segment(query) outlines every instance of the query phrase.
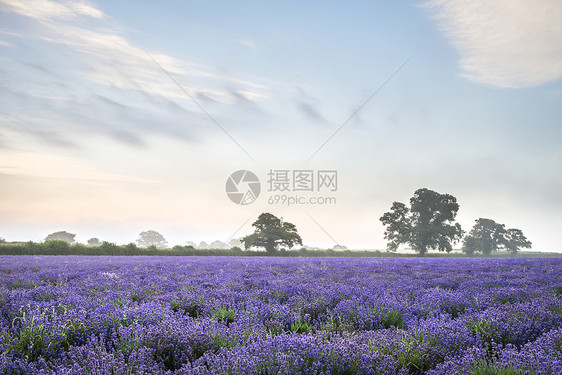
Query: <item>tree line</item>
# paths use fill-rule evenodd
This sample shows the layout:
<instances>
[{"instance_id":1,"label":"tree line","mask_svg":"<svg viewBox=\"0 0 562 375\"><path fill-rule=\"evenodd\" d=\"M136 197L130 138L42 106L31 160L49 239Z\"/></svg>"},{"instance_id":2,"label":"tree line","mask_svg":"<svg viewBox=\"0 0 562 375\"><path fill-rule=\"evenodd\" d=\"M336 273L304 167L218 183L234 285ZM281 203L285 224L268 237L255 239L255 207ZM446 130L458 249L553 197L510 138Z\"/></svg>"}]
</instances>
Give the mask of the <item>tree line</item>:
<instances>
[{"instance_id":1,"label":"tree line","mask_svg":"<svg viewBox=\"0 0 562 375\"><path fill-rule=\"evenodd\" d=\"M407 244L422 256L430 249L448 252L452 251L453 244L463 240L462 251L468 255L479 253L487 255L499 250L506 250L515 255L521 248L531 248L532 243L526 238L520 229L506 229L504 224L500 224L491 219L485 218L479 218L466 236L459 223L455 222L459 206L455 197L449 194L442 194L423 188L416 190L410 201L410 206L400 202L393 202L390 211L383 214L380 220L385 227L384 237L388 240L387 247L389 251L396 251L400 245Z\"/></svg>"},{"instance_id":2,"label":"tree line","mask_svg":"<svg viewBox=\"0 0 562 375\"><path fill-rule=\"evenodd\" d=\"M479 218L466 236L460 224L455 222L459 206L455 197L449 194L442 194L426 188L415 190L409 206L401 202L393 202L390 210L381 216L380 220L385 227L384 237L388 240L387 251L394 252L402 245L406 244L422 256L430 250L436 250L449 253L453 250L453 244L463 241L462 251L469 256L479 253L489 255L499 250L505 250L515 255L521 248L530 248L532 244L519 228L506 229L504 225L487 218ZM303 243L295 225L269 213L262 213L252 225L255 229L254 233L239 239L247 251L253 248L264 249L271 255L276 255L280 248L292 248ZM89 239L87 244L100 250L95 254L119 255L143 255L162 254L157 250L166 249L167 243L163 235L153 230L149 230L140 233L136 243L120 246L107 242L101 242L96 238ZM32 253L66 253L71 250L70 245L75 242L75 234L61 231L47 235L44 244L27 243L27 246ZM171 255L225 255L225 253L215 253L223 248L209 249L205 252L190 245L188 246L175 246L167 252ZM74 253L85 254L93 253L85 245L77 244L73 247ZM239 255L242 250L237 245L230 249L234 255ZM0 248L5 254L6 244ZM307 249L301 248L301 253ZM15 252L22 251L15 248Z\"/></svg>"},{"instance_id":3,"label":"tree line","mask_svg":"<svg viewBox=\"0 0 562 375\"><path fill-rule=\"evenodd\" d=\"M136 243L131 243L127 246L138 246L143 248L147 248L152 246L158 248L164 248L167 246L167 242L162 234L153 230L148 230L140 233ZM70 233L66 231L60 231L49 234L45 239L44 242L59 241L65 242L69 244L74 244L76 234ZM100 241L96 236L87 241L88 246L99 246L103 244L107 245L112 243L105 241Z\"/></svg>"}]
</instances>

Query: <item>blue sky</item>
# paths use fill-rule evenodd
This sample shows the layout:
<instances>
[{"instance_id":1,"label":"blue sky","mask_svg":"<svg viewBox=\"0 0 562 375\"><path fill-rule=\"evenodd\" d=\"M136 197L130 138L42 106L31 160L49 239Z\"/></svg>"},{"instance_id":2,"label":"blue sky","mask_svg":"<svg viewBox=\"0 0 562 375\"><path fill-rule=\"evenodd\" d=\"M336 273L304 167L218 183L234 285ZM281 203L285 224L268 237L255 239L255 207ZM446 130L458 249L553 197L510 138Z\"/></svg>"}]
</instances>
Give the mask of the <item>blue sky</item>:
<instances>
[{"instance_id":1,"label":"blue sky","mask_svg":"<svg viewBox=\"0 0 562 375\"><path fill-rule=\"evenodd\" d=\"M42 240L47 234L61 229L76 233L80 243L92 237L119 243L133 242L142 230L159 230L171 244L229 239L251 233L251 222L262 212L271 212L296 224L306 244L331 248L336 242L351 248L385 248L384 229L378 219L396 201L407 202L416 189L423 187L456 196L460 205L458 220L467 232L478 217L486 217L522 230L539 251L561 251L556 233L562 218L562 157L561 153L562 95L562 5L556 0L533 1L467 0L403 2L326 2L118 1L0 0L0 236L10 240ZM338 170L338 190L315 194L335 197L336 205L271 205L267 199L280 192L266 191L269 170ZM224 192L228 175L240 169L252 170L262 181L262 193L254 203L243 206L232 203ZM190 99L151 59L155 60L197 103ZM346 123L307 163L309 156Z\"/></svg>"}]
</instances>

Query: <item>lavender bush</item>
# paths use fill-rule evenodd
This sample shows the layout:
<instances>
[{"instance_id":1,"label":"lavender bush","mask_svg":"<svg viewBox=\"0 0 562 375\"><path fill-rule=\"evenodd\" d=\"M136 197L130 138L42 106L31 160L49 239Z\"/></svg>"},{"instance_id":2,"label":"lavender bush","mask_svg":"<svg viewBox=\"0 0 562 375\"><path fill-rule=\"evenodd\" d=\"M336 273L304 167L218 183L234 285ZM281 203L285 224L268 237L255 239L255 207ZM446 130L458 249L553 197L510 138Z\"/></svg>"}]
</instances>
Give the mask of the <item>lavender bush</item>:
<instances>
[{"instance_id":1,"label":"lavender bush","mask_svg":"<svg viewBox=\"0 0 562 375\"><path fill-rule=\"evenodd\" d=\"M562 260L556 259L269 258L227 257L154 257L2 256L0 262L0 374L415 374L562 374Z\"/></svg>"}]
</instances>

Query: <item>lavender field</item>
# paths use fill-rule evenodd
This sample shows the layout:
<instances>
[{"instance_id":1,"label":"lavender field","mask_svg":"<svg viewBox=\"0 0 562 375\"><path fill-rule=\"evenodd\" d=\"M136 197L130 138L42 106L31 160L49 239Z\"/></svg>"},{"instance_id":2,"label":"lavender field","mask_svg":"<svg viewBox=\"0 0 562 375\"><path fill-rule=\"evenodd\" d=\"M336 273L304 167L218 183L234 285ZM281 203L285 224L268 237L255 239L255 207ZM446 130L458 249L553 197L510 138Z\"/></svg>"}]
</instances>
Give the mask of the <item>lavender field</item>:
<instances>
[{"instance_id":1,"label":"lavender field","mask_svg":"<svg viewBox=\"0 0 562 375\"><path fill-rule=\"evenodd\" d=\"M286 258L210 257L6 257L0 257L0 373L6 374L562 374L562 259L552 259Z\"/></svg>"}]
</instances>

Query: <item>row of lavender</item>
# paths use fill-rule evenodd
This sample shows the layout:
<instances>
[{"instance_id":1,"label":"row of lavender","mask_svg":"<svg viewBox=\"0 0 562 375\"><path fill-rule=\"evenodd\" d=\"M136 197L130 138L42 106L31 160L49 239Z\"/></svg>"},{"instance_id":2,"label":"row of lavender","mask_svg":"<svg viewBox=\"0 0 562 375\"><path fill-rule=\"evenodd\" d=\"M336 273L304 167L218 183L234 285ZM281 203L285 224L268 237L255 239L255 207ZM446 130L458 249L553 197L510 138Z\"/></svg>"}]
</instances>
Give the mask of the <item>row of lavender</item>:
<instances>
[{"instance_id":1,"label":"row of lavender","mask_svg":"<svg viewBox=\"0 0 562 375\"><path fill-rule=\"evenodd\" d=\"M194 257L186 258L131 257L0 257L0 373L21 374L430 374L487 374L506 373L554 374L562 372L562 259L350 259Z\"/></svg>"}]
</instances>

